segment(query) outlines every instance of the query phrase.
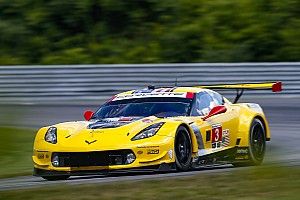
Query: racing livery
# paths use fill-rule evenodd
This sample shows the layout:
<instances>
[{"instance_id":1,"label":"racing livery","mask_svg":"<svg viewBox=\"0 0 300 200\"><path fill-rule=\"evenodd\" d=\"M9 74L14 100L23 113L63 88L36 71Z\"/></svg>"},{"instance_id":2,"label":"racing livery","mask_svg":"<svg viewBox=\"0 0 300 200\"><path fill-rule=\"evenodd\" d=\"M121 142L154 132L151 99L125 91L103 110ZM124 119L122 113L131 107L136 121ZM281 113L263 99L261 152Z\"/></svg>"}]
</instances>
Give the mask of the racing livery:
<instances>
[{"instance_id":1,"label":"racing livery","mask_svg":"<svg viewBox=\"0 0 300 200\"><path fill-rule=\"evenodd\" d=\"M35 136L33 155L34 174L49 180L67 179L70 175L78 175L104 173L123 170L177 170L184 171L194 168L210 165L231 163L235 166L250 165L258 165L262 163L266 147L266 142L271 138L269 126L262 109L258 104L250 103L236 103L245 89L270 89L274 92L281 92L281 82L268 83L238 84L183 87L157 88L153 86L140 90L135 90L124 92L113 97L101 106L96 112L88 111L84 113L85 121L66 122L41 128ZM237 96L232 103L220 94L210 89L237 89Z\"/></svg>"}]
</instances>

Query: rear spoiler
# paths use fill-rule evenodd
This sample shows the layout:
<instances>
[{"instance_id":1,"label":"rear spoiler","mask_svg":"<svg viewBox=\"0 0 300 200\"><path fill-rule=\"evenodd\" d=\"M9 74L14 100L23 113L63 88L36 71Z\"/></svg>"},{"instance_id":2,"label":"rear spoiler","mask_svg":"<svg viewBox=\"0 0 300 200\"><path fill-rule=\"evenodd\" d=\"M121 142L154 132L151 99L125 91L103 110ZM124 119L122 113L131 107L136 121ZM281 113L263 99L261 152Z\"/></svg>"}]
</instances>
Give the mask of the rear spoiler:
<instances>
[{"instance_id":1,"label":"rear spoiler","mask_svg":"<svg viewBox=\"0 0 300 200\"><path fill-rule=\"evenodd\" d=\"M254 83L236 84L212 85L194 86L197 87L211 89L236 89L237 92L236 97L233 103L237 103L237 102L240 98L245 90L272 90L272 92L278 92L282 91L282 82L278 81L279 82L274 82L258 83Z\"/></svg>"}]
</instances>

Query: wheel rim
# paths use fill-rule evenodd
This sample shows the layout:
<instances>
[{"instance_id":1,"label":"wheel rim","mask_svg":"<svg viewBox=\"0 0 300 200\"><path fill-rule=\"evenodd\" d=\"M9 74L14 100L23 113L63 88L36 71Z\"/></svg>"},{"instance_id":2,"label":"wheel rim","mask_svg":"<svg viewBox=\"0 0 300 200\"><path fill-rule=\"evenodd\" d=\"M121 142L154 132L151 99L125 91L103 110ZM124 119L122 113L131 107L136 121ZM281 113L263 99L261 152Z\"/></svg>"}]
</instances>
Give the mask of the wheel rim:
<instances>
[{"instance_id":1,"label":"wheel rim","mask_svg":"<svg viewBox=\"0 0 300 200\"><path fill-rule=\"evenodd\" d=\"M189 139L185 133L181 132L180 131L177 137L176 146L176 156L178 161L183 165L188 163L190 155Z\"/></svg>"},{"instance_id":2,"label":"wheel rim","mask_svg":"<svg viewBox=\"0 0 300 200\"><path fill-rule=\"evenodd\" d=\"M258 124L253 127L253 131L251 140L251 146L252 152L254 157L259 160L263 159L264 154L265 150L265 145L264 132L262 128L259 124Z\"/></svg>"}]
</instances>

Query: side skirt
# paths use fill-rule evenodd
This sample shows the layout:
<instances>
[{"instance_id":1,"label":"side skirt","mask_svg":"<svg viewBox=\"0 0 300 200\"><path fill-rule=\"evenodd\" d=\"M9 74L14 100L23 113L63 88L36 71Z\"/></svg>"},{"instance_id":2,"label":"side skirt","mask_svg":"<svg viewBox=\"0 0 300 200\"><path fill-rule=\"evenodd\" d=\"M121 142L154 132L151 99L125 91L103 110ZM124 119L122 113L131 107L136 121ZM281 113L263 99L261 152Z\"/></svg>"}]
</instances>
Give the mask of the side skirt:
<instances>
[{"instance_id":1,"label":"side skirt","mask_svg":"<svg viewBox=\"0 0 300 200\"><path fill-rule=\"evenodd\" d=\"M228 149L210 153L208 154L196 157L193 160L193 167L196 168L204 166L218 165L223 164L228 164L233 163L233 162L235 159L237 153L238 147L233 147Z\"/></svg>"}]
</instances>

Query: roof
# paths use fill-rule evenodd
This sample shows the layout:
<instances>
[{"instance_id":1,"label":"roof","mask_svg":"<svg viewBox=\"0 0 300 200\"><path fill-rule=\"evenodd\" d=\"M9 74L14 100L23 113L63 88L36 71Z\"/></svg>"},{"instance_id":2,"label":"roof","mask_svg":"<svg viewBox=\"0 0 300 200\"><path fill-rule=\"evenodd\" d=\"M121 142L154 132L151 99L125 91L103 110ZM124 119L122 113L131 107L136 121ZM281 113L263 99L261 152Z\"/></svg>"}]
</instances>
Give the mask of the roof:
<instances>
[{"instance_id":1,"label":"roof","mask_svg":"<svg viewBox=\"0 0 300 200\"><path fill-rule=\"evenodd\" d=\"M111 101L140 98L157 97L161 97L168 98L172 97L183 98L193 98L194 94L202 91L207 90L206 89L191 87L174 87L158 88L154 89L154 88L149 87L143 89L137 90L133 90L125 92L118 94L111 99Z\"/></svg>"},{"instance_id":2,"label":"roof","mask_svg":"<svg viewBox=\"0 0 300 200\"><path fill-rule=\"evenodd\" d=\"M132 94L137 93L135 94L142 93L159 93L163 92L176 93L185 93L189 92L196 93L206 90L207 89L192 87L162 87L160 88L156 88L153 90L146 88L138 90L132 90L124 92L117 94L117 96L127 95L128 94Z\"/></svg>"}]
</instances>

